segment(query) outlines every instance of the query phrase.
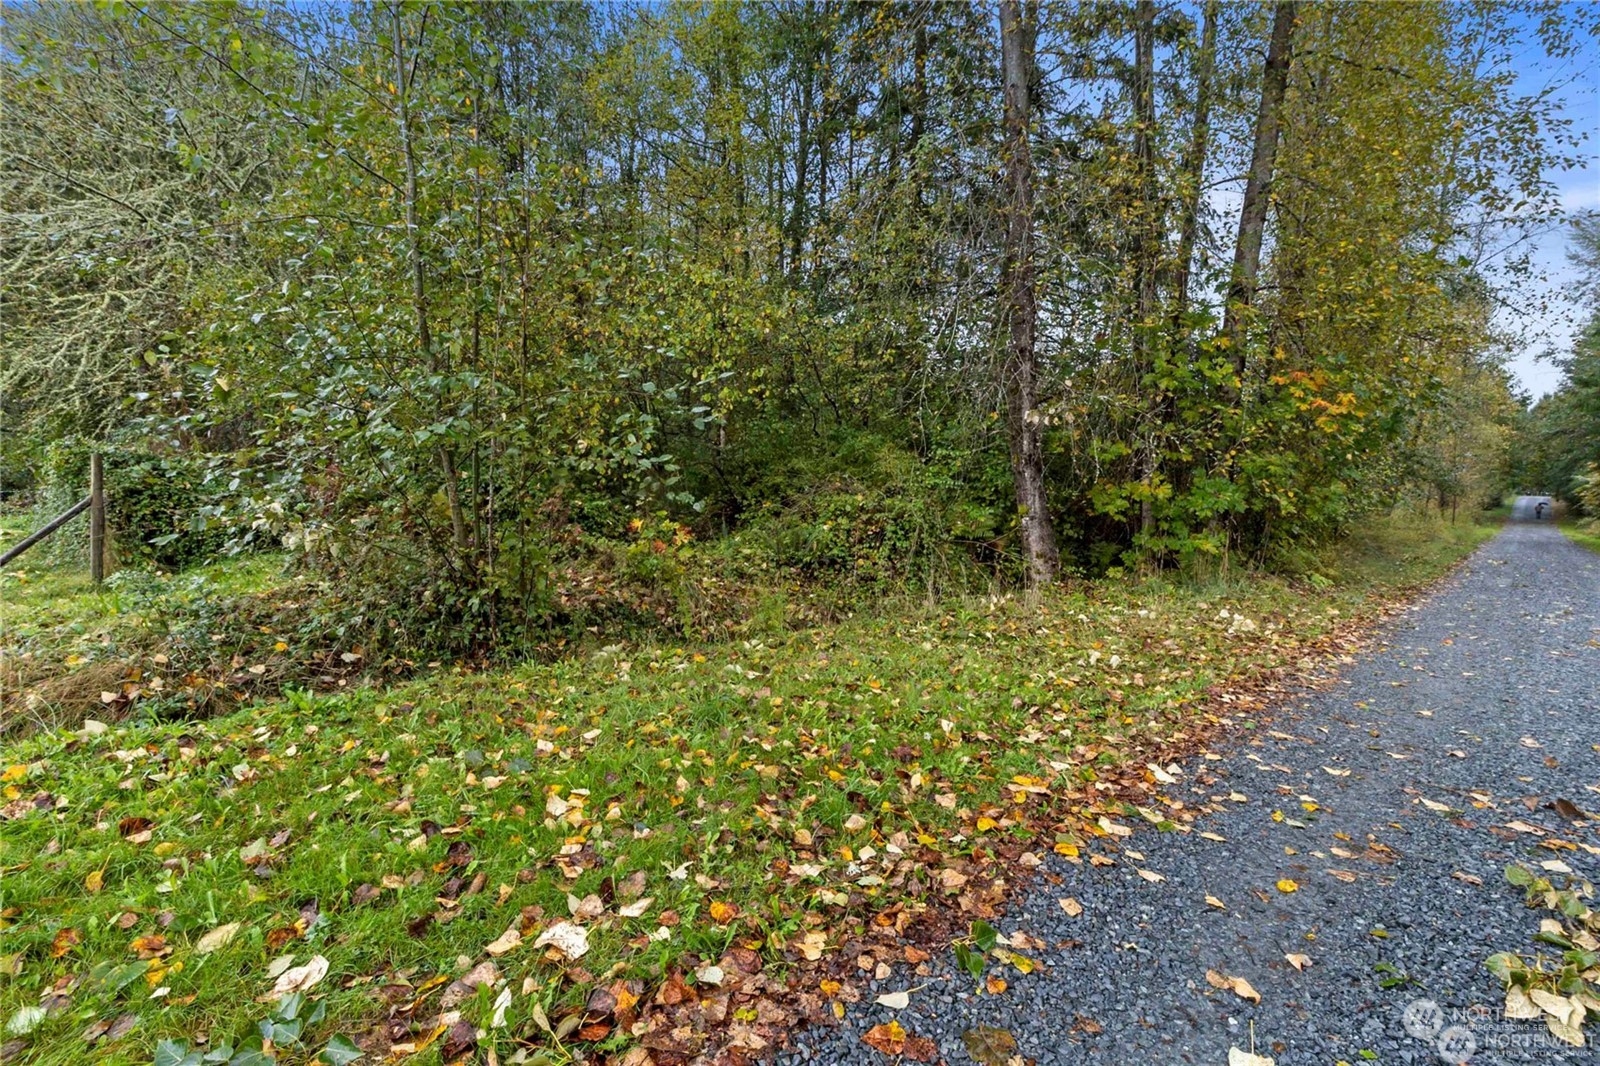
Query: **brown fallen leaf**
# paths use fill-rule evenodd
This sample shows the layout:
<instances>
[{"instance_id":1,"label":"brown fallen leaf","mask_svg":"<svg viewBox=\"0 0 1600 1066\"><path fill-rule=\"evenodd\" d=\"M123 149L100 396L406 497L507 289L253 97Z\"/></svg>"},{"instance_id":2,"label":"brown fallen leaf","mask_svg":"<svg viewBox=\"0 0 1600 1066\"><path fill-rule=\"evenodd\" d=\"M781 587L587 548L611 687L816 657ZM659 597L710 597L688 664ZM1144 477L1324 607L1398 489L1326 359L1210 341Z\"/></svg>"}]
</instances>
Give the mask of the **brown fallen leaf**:
<instances>
[{"instance_id":1,"label":"brown fallen leaf","mask_svg":"<svg viewBox=\"0 0 1600 1066\"><path fill-rule=\"evenodd\" d=\"M1481 877L1457 870L1451 874L1452 878L1471 885L1481 886L1483 882Z\"/></svg>"},{"instance_id":2,"label":"brown fallen leaf","mask_svg":"<svg viewBox=\"0 0 1600 1066\"><path fill-rule=\"evenodd\" d=\"M1570 821L1580 821L1587 820L1588 816L1570 800L1563 798L1557 798L1549 805L1554 809L1564 818Z\"/></svg>"},{"instance_id":3,"label":"brown fallen leaf","mask_svg":"<svg viewBox=\"0 0 1600 1066\"><path fill-rule=\"evenodd\" d=\"M1067 897L1058 901L1064 912L1070 917L1076 918L1083 913L1083 907L1074 897Z\"/></svg>"},{"instance_id":4,"label":"brown fallen leaf","mask_svg":"<svg viewBox=\"0 0 1600 1066\"><path fill-rule=\"evenodd\" d=\"M473 1023L466 1021L458 1021L448 1031L441 1046L440 1054L443 1062L454 1062L475 1049L477 1045L477 1029Z\"/></svg>"},{"instance_id":5,"label":"brown fallen leaf","mask_svg":"<svg viewBox=\"0 0 1600 1066\"><path fill-rule=\"evenodd\" d=\"M902 1053L909 1035L897 1020L871 1027L862 1037L863 1042L886 1055L898 1055Z\"/></svg>"},{"instance_id":6,"label":"brown fallen leaf","mask_svg":"<svg viewBox=\"0 0 1600 1066\"><path fill-rule=\"evenodd\" d=\"M168 944L164 935L160 934L137 937L130 944L130 950L134 952L142 959L148 959L159 958L171 953L172 949Z\"/></svg>"},{"instance_id":7,"label":"brown fallen leaf","mask_svg":"<svg viewBox=\"0 0 1600 1066\"><path fill-rule=\"evenodd\" d=\"M1285 959L1298 971L1303 971L1312 961L1310 957L1304 954L1293 953L1285 954Z\"/></svg>"},{"instance_id":8,"label":"brown fallen leaf","mask_svg":"<svg viewBox=\"0 0 1600 1066\"><path fill-rule=\"evenodd\" d=\"M82 935L77 929L68 927L60 929L53 939L50 954L52 958L62 958L82 942Z\"/></svg>"},{"instance_id":9,"label":"brown fallen leaf","mask_svg":"<svg viewBox=\"0 0 1600 1066\"><path fill-rule=\"evenodd\" d=\"M962 1033L962 1042L974 1059L983 1066L1006 1066L1017 1047L1016 1039L1009 1031L986 1026L979 1026Z\"/></svg>"},{"instance_id":10,"label":"brown fallen leaf","mask_svg":"<svg viewBox=\"0 0 1600 1066\"><path fill-rule=\"evenodd\" d=\"M1226 975L1213 969L1208 969L1205 976L1208 984L1220 990L1229 990L1242 998L1258 1004L1262 1001L1260 995L1247 980L1241 977Z\"/></svg>"}]
</instances>

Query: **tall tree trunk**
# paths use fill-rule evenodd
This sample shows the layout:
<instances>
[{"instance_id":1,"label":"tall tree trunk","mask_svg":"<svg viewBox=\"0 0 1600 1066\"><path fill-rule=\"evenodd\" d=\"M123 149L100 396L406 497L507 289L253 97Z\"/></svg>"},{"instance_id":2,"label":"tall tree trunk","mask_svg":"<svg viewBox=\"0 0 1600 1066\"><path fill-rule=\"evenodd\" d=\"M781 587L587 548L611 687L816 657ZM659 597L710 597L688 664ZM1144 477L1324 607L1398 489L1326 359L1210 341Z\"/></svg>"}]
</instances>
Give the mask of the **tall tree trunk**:
<instances>
[{"instance_id":1,"label":"tall tree trunk","mask_svg":"<svg viewBox=\"0 0 1600 1066\"><path fill-rule=\"evenodd\" d=\"M814 104L813 89L816 72L809 44L802 52L798 101L798 120L796 148L795 177L790 225L791 255L791 273L798 278L803 272L803 254L809 191L808 179L812 133L811 122Z\"/></svg>"},{"instance_id":2,"label":"tall tree trunk","mask_svg":"<svg viewBox=\"0 0 1600 1066\"><path fill-rule=\"evenodd\" d=\"M1039 421L1034 408L1037 370L1035 343L1037 316L1033 238L1033 179L1029 132L1031 54L1019 0L999 0L1005 140L1004 181L1006 228L1001 287L1006 303L1007 343L1002 365L1002 385L1006 407L1008 441L1027 578L1030 587L1046 586L1056 578L1060 559L1048 511Z\"/></svg>"},{"instance_id":3,"label":"tall tree trunk","mask_svg":"<svg viewBox=\"0 0 1600 1066\"><path fill-rule=\"evenodd\" d=\"M425 263L422 252L417 189L417 169L408 99L410 84L405 56L401 7L397 2L391 9L395 79L399 108L399 130L405 169L404 194L409 258L412 277L413 310L416 318L418 343L430 371L437 373L438 367L430 327ZM464 554L468 546L467 527L459 496L458 478L453 455L449 447L441 446L437 453L451 520L453 542L456 549Z\"/></svg>"},{"instance_id":4,"label":"tall tree trunk","mask_svg":"<svg viewBox=\"0 0 1600 1066\"><path fill-rule=\"evenodd\" d=\"M1222 333L1228 338L1237 381L1231 398L1236 402L1241 398L1246 359L1244 329L1246 313L1253 305L1257 289L1264 230L1268 211L1280 126L1280 114L1288 81L1297 4L1294 0L1279 0L1276 4L1255 130L1252 162L1245 187Z\"/></svg>"},{"instance_id":5,"label":"tall tree trunk","mask_svg":"<svg viewBox=\"0 0 1600 1066\"><path fill-rule=\"evenodd\" d=\"M1182 320L1188 309L1194 252L1198 234L1199 209L1210 142L1210 111L1215 62L1219 0L1207 0L1204 10L1202 35L1196 74L1196 92L1189 144L1181 164L1184 180L1184 199L1181 214L1179 239L1172 285L1173 295L1173 331L1176 336L1181 333Z\"/></svg>"},{"instance_id":6,"label":"tall tree trunk","mask_svg":"<svg viewBox=\"0 0 1600 1066\"><path fill-rule=\"evenodd\" d=\"M1154 371L1154 342L1157 312L1157 276L1161 238L1161 223L1155 167L1155 137L1154 50L1156 5L1154 0L1138 0L1135 10L1135 44L1134 101L1135 123L1134 154L1139 202L1139 228L1135 266L1136 314L1134 337L1137 370L1141 389L1149 389L1148 421L1141 446L1141 480L1145 494L1141 504L1141 533L1147 537L1155 533L1154 502L1150 495L1159 472L1165 406L1160 389L1144 384Z\"/></svg>"}]
</instances>

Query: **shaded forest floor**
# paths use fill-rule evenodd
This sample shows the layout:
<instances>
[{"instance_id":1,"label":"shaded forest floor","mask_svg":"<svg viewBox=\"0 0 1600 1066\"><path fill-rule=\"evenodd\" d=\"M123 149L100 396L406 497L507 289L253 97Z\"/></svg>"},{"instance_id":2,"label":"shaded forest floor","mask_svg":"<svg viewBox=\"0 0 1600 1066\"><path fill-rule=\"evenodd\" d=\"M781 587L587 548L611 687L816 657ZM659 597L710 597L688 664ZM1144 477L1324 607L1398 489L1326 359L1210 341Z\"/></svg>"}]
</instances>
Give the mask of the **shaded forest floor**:
<instances>
[{"instance_id":1,"label":"shaded forest floor","mask_svg":"<svg viewBox=\"0 0 1600 1066\"><path fill-rule=\"evenodd\" d=\"M608 645L562 661L490 673L441 671L402 685L290 697L203 720L157 722L148 715L40 732L9 745L4 772L0 955L7 1062L146 1062L159 1047L175 1063L188 1048L259 1047L264 1032L287 1061L343 1062L357 1048L449 1062L478 1046L509 1062L612 1055L633 1065L680 1063L710 1047L735 1060L776 1043L798 1021L846 1014L861 997L855 981L922 966L969 922L989 917L1047 850L1072 858L1095 836L1124 834L1128 821L1187 822L1195 812L1140 805L1165 762L1223 725L1244 729L1277 691L1318 675L1356 646L1363 628L1408 591L1439 576L1494 530L1488 525L1386 521L1320 553L1300 580L1254 575L1206 585L1160 580L1091 583L1036 599L990 598L705 646ZM62 577L5 578L7 656L97 630L82 608L96 597ZM259 581L247 568L224 580Z\"/></svg>"}]
</instances>

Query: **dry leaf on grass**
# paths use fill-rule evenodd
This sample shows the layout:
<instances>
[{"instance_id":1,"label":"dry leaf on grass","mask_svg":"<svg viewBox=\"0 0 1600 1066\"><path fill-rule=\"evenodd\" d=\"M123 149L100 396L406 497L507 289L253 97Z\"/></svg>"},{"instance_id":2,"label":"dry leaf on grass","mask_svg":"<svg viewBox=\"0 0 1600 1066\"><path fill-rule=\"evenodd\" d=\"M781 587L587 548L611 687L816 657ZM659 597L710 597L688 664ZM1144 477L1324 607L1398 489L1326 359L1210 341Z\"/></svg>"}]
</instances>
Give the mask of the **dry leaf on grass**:
<instances>
[{"instance_id":1,"label":"dry leaf on grass","mask_svg":"<svg viewBox=\"0 0 1600 1066\"><path fill-rule=\"evenodd\" d=\"M193 950L195 954L202 955L210 953L219 949L229 943L237 934L243 925L239 922L234 922L216 927L201 937L195 945Z\"/></svg>"},{"instance_id":2,"label":"dry leaf on grass","mask_svg":"<svg viewBox=\"0 0 1600 1066\"><path fill-rule=\"evenodd\" d=\"M523 939L518 925L514 924L508 928L495 940L486 945L484 950L488 954L496 957L504 955L520 945Z\"/></svg>"},{"instance_id":3,"label":"dry leaf on grass","mask_svg":"<svg viewBox=\"0 0 1600 1066\"><path fill-rule=\"evenodd\" d=\"M587 930L570 922L562 921L554 924L541 933L534 943L534 948L553 947L568 960L575 960L583 956L589 950Z\"/></svg>"},{"instance_id":4,"label":"dry leaf on grass","mask_svg":"<svg viewBox=\"0 0 1600 1066\"><path fill-rule=\"evenodd\" d=\"M305 991L319 983L327 974L329 965L328 960L320 955L315 955L304 965L287 969L280 974L267 999L275 1001L293 993Z\"/></svg>"}]
</instances>

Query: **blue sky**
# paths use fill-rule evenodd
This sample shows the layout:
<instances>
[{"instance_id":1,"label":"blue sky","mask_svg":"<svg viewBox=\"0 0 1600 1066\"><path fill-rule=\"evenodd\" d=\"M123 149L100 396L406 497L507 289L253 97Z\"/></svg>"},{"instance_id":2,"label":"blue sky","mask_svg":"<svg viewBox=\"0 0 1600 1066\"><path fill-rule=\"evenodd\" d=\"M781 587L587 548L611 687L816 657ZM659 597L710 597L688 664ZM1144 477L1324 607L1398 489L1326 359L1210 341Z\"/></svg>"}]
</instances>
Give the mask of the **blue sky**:
<instances>
[{"instance_id":1,"label":"blue sky","mask_svg":"<svg viewBox=\"0 0 1600 1066\"><path fill-rule=\"evenodd\" d=\"M1502 312L1502 324L1522 337L1508 364L1521 386L1536 398L1558 387L1562 371L1548 357L1568 353L1583 314L1572 298L1577 274L1568 261L1568 229L1563 227L1536 237L1533 263L1545 277L1529 285L1518 302L1527 309ZM1564 101L1566 117L1571 120L1575 131L1589 134L1579 153L1587 158L1584 166L1552 175L1567 212L1600 210L1600 42L1590 36L1579 53L1564 60L1552 60L1536 45L1527 46L1514 60L1519 86L1526 94L1553 88ZM1567 5L1588 8L1593 14L1592 4Z\"/></svg>"}]
</instances>

